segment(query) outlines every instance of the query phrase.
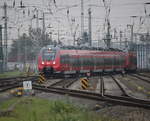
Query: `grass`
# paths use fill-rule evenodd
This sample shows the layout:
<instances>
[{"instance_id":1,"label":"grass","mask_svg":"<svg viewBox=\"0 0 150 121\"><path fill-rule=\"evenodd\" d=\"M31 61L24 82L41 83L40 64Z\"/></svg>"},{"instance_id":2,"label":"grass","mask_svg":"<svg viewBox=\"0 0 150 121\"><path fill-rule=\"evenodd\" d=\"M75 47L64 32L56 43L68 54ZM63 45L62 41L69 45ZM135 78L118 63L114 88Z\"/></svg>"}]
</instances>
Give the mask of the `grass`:
<instances>
[{"instance_id":1,"label":"grass","mask_svg":"<svg viewBox=\"0 0 150 121\"><path fill-rule=\"evenodd\" d=\"M88 111L84 108L80 108L68 102L64 101L49 101L44 99L34 98L24 97L26 98L15 98L3 103L0 107L1 110L7 109L10 105L14 104L16 101L20 100L20 101L16 106L9 116L6 116L0 117L0 121L118 121L107 117L101 116L92 111Z\"/></svg>"},{"instance_id":2,"label":"grass","mask_svg":"<svg viewBox=\"0 0 150 121\"><path fill-rule=\"evenodd\" d=\"M14 77L19 76L25 76L26 75L25 72L15 71L11 71L9 72L5 72L0 74L0 78Z\"/></svg>"}]
</instances>

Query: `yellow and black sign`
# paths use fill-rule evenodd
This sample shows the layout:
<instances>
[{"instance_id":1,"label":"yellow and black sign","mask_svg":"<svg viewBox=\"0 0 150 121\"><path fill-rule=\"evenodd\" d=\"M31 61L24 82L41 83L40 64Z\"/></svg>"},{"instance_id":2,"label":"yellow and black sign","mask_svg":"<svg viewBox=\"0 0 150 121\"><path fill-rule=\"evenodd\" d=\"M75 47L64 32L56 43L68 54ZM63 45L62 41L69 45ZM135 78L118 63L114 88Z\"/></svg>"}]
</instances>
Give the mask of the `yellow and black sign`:
<instances>
[{"instance_id":1,"label":"yellow and black sign","mask_svg":"<svg viewBox=\"0 0 150 121\"><path fill-rule=\"evenodd\" d=\"M42 74L41 75L40 73L38 82L40 83L44 83L46 80L45 76Z\"/></svg>"},{"instance_id":2,"label":"yellow and black sign","mask_svg":"<svg viewBox=\"0 0 150 121\"><path fill-rule=\"evenodd\" d=\"M89 80L86 78L82 78L80 79L81 81L81 88L83 89L87 89L89 86Z\"/></svg>"},{"instance_id":3,"label":"yellow and black sign","mask_svg":"<svg viewBox=\"0 0 150 121\"><path fill-rule=\"evenodd\" d=\"M24 93L24 89L22 87L18 87L18 88L11 90L11 92L9 92L15 96L22 96Z\"/></svg>"}]
</instances>

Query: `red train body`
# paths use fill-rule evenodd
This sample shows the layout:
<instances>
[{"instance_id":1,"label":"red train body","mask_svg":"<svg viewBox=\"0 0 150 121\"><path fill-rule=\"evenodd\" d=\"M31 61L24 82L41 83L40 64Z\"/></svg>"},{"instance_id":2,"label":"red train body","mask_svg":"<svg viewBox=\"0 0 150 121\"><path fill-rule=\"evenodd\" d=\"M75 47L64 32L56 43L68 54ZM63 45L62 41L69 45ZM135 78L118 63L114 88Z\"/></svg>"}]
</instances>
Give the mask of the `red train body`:
<instances>
[{"instance_id":1,"label":"red train body","mask_svg":"<svg viewBox=\"0 0 150 121\"><path fill-rule=\"evenodd\" d=\"M97 72L108 71L121 71L136 70L136 55L132 52L113 51L101 50L94 50L84 49L86 50L78 49L67 49L50 46L48 46L43 48L42 48L38 56L38 68L40 72L43 72L47 74L62 73L66 73L70 74L75 73Z\"/></svg>"}]
</instances>

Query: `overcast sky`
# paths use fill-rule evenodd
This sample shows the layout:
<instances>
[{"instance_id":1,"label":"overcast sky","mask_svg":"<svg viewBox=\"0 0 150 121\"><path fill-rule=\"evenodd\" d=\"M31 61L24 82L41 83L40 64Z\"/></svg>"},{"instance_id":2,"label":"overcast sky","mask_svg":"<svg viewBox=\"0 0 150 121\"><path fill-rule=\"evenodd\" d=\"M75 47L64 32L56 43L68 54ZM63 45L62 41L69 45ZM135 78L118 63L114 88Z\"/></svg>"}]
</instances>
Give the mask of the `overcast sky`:
<instances>
[{"instance_id":1,"label":"overcast sky","mask_svg":"<svg viewBox=\"0 0 150 121\"><path fill-rule=\"evenodd\" d=\"M45 19L47 30L47 32L53 31L53 38L57 40L57 33L59 28L61 38L69 39L67 38L72 39L71 34L71 27L73 33L77 27L77 36L81 35L80 34L80 28L81 20L80 16L81 12L81 0L55 0L57 4L54 4L53 0L22 0L23 4L24 5L28 7L21 9L17 7L20 5L20 0L15 0L15 7L13 8L12 9L13 2L14 0L0 0L0 7L1 5L0 14L0 24L4 25L4 22L2 18L4 14L2 7L5 1L10 7L7 12L8 12L8 26L12 27L16 27L8 30L9 39L12 39L17 38L17 28L20 27L20 34L24 33L22 32L27 32L29 26L31 26L31 19L35 13L35 7L40 10L39 11L39 18L42 17L42 12L50 12L52 13L45 14ZM150 5L146 5L143 3L150 2L150 0L104 0L111 4L110 5L110 17L111 27L112 33L115 27L118 31L122 30L123 31L128 31L127 26L127 24L132 24L134 20L135 29L135 32L146 32L149 28L150 22L147 17L145 20L145 9L148 16L150 13ZM88 32L88 11L89 7L91 7L92 13L92 38L95 39L102 38L102 34L103 32L106 12L104 8L103 0L87 0L83 0L84 2L84 26L85 24L84 30ZM32 21L32 27L36 27L36 21L34 18ZM43 21L39 20L39 27L42 27L42 22ZM134 19L130 17L133 16L139 16L133 20ZM69 14L67 16L67 10L69 10ZM143 22L141 21L145 21L143 25L140 24ZM70 20L75 20L75 22L71 23L73 22ZM141 25L140 29L138 25ZM48 28L49 26L53 28ZM142 16L142 18L139 17ZM22 12L25 11L24 13Z\"/></svg>"}]
</instances>

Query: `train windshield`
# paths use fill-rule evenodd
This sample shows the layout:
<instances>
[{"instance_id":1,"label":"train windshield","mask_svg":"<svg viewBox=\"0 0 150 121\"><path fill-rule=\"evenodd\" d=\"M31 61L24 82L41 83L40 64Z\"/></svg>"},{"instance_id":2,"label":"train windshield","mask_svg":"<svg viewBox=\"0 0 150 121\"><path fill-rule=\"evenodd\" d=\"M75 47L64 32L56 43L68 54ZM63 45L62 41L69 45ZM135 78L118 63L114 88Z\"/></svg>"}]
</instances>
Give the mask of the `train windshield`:
<instances>
[{"instance_id":1,"label":"train windshield","mask_svg":"<svg viewBox=\"0 0 150 121\"><path fill-rule=\"evenodd\" d=\"M43 53L43 60L46 61L50 61L55 59L56 51L44 50Z\"/></svg>"}]
</instances>

